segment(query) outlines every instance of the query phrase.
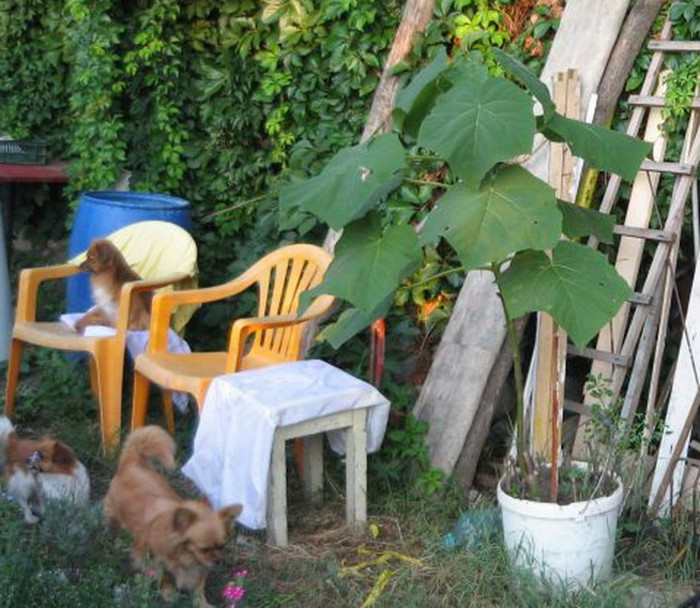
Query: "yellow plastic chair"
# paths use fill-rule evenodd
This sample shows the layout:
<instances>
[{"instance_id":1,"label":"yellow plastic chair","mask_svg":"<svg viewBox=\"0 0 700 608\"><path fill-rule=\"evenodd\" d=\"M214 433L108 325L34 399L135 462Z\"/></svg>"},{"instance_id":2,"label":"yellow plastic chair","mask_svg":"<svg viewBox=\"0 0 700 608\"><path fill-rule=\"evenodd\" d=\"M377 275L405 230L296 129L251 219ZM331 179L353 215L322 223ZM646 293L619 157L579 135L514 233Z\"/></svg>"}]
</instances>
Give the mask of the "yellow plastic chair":
<instances>
[{"instance_id":1,"label":"yellow plastic chair","mask_svg":"<svg viewBox=\"0 0 700 608\"><path fill-rule=\"evenodd\" d=\"M318 296L301 316L297 316L300 293L320 283L332 258L329 253L314 245L298 244L283 247L265 256L237 278L219 286L155 295L152 304L151 337L147 351L136 358L134 383L132 417L132 430L144 425L146 416L150 381L172 391L183 391L193 395L201 411L208 387L214 377L243 370L299 360L301 356L302 336L306 323L323 315L333 305L334 297L327 295ZM241 292L257 283L259 299L257 317L238 319L231 326L227 351L180 354L166 352L167 332L170 316L178 306L208 303L226 298ZM172 406L170 394L164 389L163 394L166 419L172 420Z\"/></svg>"},{"instance_id":2,"label":"yellow plastic chair","mask_svg":"<svg viewBox=\"0 0 700 608\"><path fill-rule=\"evenodd\" d=\"M175 224L159 221L146 221L127 226L107 236L124 255L127 262L144 280L126 283L121 290L118 320L115 335L86 338L61 322L37 322L36 317L38 289L43 281L73 276L83 271L77 267L85 257L84 253L62 265L25 269L20 274L15 323L13 327L8 364L5 400L5 414L10 418L14 412L14 402L22 353L25 343L63 350L89 353L91 386L98 403L103 447L109 453L119 446L121 419L121 408L124 350L131 298L134 292L162 288L169 289L196 284L196 245L190 234ZM184 308L174 328L181 329L195 309Z\"/></svg>"}]
</instances>

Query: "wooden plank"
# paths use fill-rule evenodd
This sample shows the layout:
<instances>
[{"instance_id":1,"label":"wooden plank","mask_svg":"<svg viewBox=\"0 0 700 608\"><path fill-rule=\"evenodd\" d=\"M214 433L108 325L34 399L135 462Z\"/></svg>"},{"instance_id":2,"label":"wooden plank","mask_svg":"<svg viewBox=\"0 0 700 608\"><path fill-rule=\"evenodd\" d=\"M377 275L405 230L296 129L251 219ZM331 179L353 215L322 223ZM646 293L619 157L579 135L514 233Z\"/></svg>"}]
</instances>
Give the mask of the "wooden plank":
<instances>
[{"instance_id":1,"label":"wooden plank","mask_svg":"<svg viewBox=\"0 0 700 608\"><path fill-rule=\"evenodd\" d=\"M640 171L637 175L633 184L624 224L629 228L648 229L655 200L660 174ZM632 236L622 236L618 247L615 266L617 271L633 290L635 288L645 244L643 240ZM612 321L604 326L598 334L595 350L619 354L630 311L630 302L625 302ZM656 162L663 161L667 144L667 139L661 127L664 121L660 108L654 108L649 111L644 136L645 141L653 142L652 157ZM627 370L629 364L622 366L596 356L591 368L591 375L610 379L617 370ZM588 416L581 416L573 448L573 456L581 458L586 456L585 435L585 427L589 420ZM664 77L660 75L656 93L662 96L665 92ZM593 401L591 394L584 394L584 403L589 406ZM625 353L624 361L631 361L631 353ZM637 308L636 312L645 311L647 308ZM654 291L641 290L646 295Z\"/></svg>"},{"instance_id":2,"label":"wooden plank","mask_svg":"<svg viewBox=\"0 0 700 608\"><path fill-rule=\"evenodd\" d=\"M650 295L637 292L635 292L626 300L631 304L646 306L650 304L652 299Z\"/></svg>"},{"instance_id":3,"label":"wooden plank","mask_svg":"<svg viewBox=\"0 0 700 608\"><path fill-rule=\"evenodd\" d=\"M662 162L650 160L647 159L643 161L640 167L640 171L645 171L661 173L668 173L676 175L694 175L697 171L697 167L685 163L671 162Z\"/></svg>"},{"instance_id":4,"label":"wooden plank","mask_svg":"<svg viewBox=\"0 0 700 608\"><path fill-rule=\"evenodd\" d=\"M631 105L635 106L654 107L665 107L666 103L665 97L661 96L639 95L630 95L627 101ZM694 109L700 109L700 98L695 97L690 103L689 108Z\"/></svg>"},{"instance_id":5,"label":"wooden plank","mask_svg":"<svg viewBox=\"0 0 700 608\"><path fill-rule=\"evenodd\" d=\"M655 497L660 493L664 494L659 500L662 514L667 513L671 505L677 500L682 484L685 464L682 459L678 461L672 475L673 497L662 487L668 471L674 464L672 455L678 450L680 456L686 454L690 435L683 439L683 427L691 416L693 421L696 414L692 414L693 399L700 386L699 372L700 360L700 265L696 265L681 344L665 421L665 432L662 436L658 451L657 462L652 481L650 497ZM684 443L679 447L680 442Z\"/></svg>"},{"instance_id":6,"label":"wooden plank","mask_svg":"<svg viewBox=\"0 0 700 608\"><path fill-rule=\"evenodd\" d=\"M569 344L568 349L568 353L572 356L576 356L594 360L599 360L618 367L629 367L631 363L631 358L622 356L608 351L589 348L579 348L572 344Z\"/></svg>"},{"instance_id":7,"label":"wooden plank","mask_svg":"<svg viewBox=\"0 0 700 608\"><path fill-rule=\"evenodd\" d=\"M566 362L567 335L547 313L540 313L538 329L533 421L532 428L532 446L534 453L550 463L555 456L553 450L558 452L559 434L562 424L562 404L564 400L564 385ZM571 191L575 161L569 147L562 143L551 143L550 148L549 184L554 187L557 198L567 201L571 200ZM559 112L568 117L578 118L580 114L580 80L575 70L555 73L552 84L553 100Z\"/></svg>"},{"instance_id":8,"label":"wooden plank","mask_svg":"<svg viewBox=\"0 0 700 608\"><path fill-rule=\"evenodd\" d=\"M653 51L672 52L700 52L700 41L670 40L666 41L662 40L651 40L648 45L648 49Z\"/></svg>"},{"instance_id":9,"label":"wooden plank","mask_svg":"<svg viewBox=\"0 0 700 608\"><path fill-rule=\"evenodd\" d=\"M659 51L653 54L643 83L640 92L641 95L650 95L655 87L664 62L664 53ZM603 213L609 213L615 203L622 181L618 175L612 175L609 182L599 209ZM642 107L634 107L625 133L633 137L637 137L640 129L647 114L646 108ZM672 25L667 19L658 38L665 40L671 36ZM594 236L590 236L588 244L592 247L597 247L598 241Z\"/></svg>"},{"instance_id":10,"label":"wooden plank","mask_svg":"<svg viewBox=\"0 0 700 608\"><path fill-rule=\"evenodd\" d=\"M614 234L636 238L654 240L660 242L673 242L676 238L675 234L661 230L658 230L621 225L616 225L613 230Z\"/></svg>"}]
</instances>

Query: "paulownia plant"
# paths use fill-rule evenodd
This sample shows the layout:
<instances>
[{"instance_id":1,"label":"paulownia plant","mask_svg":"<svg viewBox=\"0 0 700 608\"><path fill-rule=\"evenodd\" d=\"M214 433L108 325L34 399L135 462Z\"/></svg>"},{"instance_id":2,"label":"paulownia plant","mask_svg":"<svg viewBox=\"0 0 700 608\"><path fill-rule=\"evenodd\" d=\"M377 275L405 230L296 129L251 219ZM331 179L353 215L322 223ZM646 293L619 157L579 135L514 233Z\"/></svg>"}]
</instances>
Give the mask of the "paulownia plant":
<instances>
[{"instance_id":1,"label":"paulownia plant","mask_svg":"<svg viewBox=\"0 0 700 608\"><path fill-rule=\"evenodd\" d=\"M518 464L524 471L527 467L525 437L523 431L523 382L513 319L533 311L548 312L579 347L585 345L615 314L631 291L603 254L575 241L593 232L602 242L612 242L612 217L557 200L553 188L513 162L514 157L531 153L536 132L550 140L567 142L573 152L594 166L632 181L650 145L611 130L558 115L547 88L523 65L502 52L494 51L506 75L489 73L477 56L465 55L450 61L443 50L401 92L393 116L395 129L362 144L340 150L315 177L290 182L280 190L281 210L310 212L342 233L324 282L305 296L332 293L351 305L320 335L335 347L388 312L398 285L421 263L424 248L444 240L454 250L462 265L455 271L492 270L502 301L515 360ZM417 182L434 186L433 204L415 208L401 200L404 185Z\"/></svg>"}]
</instances>

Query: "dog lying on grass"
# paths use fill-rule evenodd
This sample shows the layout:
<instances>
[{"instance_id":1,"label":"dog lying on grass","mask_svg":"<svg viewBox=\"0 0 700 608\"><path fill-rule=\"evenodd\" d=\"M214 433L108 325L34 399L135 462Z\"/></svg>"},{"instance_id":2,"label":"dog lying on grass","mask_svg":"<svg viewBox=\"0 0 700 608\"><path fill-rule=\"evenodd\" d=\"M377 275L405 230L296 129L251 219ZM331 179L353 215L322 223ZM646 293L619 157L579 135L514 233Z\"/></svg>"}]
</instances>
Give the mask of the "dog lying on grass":
<instances>
[{"instance_id":1,"label":"dog lying on grass","mask_svg":"<svg viewBox=\"0 0 700 608\"><path fill-rule=\"evenodd\" d=\"M103 501L104 516L110 528L125 528L132 537L132 560L136 568L142 567L144 558L149 556L162 566L165 572L161 580L161 592L166 599L172 599L177 588L194 591L196 604L201 607L209 606L205 598L204 587L209 570L220 559L229 530L243 507L234 505L216 511L203 503L181 498L171 487L165 477L155 470L149 460L158 460L168 471L175 468L173 440L164 429L156 426L146 426L133 432L125 442L116 472Z\"/></svg>"},{"instance_id":2,"label":"dog lying on grass","mask_svg":"<svg viewBox=\"0 0 700 608\"><path fill-rule=\"evenodd\" d=\"M21 506L26 523L36 523L41 518L46 502L53 499L65 499L80 503L86 503L89 498L90 484L87 472L83 464L77 460L71 448L62 442L47 436L37 440L20 438L14 431L14 427L8 418L0 415L0 454L4 460L3 470L7 494Z\"/></svg>"},{"instance_id":3,"label":"dog lying on grass","mask_svg":"<svg viewBox=\"0 0 700 608\"><path fill-rule=\"evenodd\" d=\"M88 325L104 325L115 328L119 314L119 301L122 287L125 283L142 279L139 275L133 271L115 245L107 239L96 239L90 246L87 252L85 261L79 267L91 273L90 280L92 298L95 306L76 322L75 330L83 334ZM148 330L150 322L150 307L152 295L150 292L134 292L131 299L128 330Z\"/></svg>"}]
</instances>

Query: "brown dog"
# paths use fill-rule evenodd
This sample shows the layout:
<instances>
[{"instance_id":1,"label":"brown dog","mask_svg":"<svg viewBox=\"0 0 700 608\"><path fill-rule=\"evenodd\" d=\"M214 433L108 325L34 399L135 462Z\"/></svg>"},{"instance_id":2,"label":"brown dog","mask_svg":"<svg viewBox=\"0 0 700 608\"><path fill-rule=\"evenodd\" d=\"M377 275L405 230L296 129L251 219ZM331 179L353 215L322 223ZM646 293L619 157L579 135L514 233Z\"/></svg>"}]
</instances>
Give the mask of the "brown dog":
<instances>
[{"instance_id":1,"label":"brown dog","mask_svg":"<svg viewBox=\"0 0 700 608\"><path fill-rule=\"evenodd\" d=\"M132 270L117 247L107 239L99 239L92 242L87 252L86 260L79 267L91 273L90 279L91 291L95 307L77 321L75 329L82 334L88 325L106 325L115 328L119 313L119 300L122 287L125 283L142 279L139 275ZM151 292L134 292L131 299L128 328L132 330L145 330L149 328L150 320L150 305L152 296Z\"/></svg>"},{"instance_id":2,"label":"brown dog","mask_svg":"<svg viewBox=\"0 0 700 608\"><path fill-rule=\"evenodd\" d=\"M209 570L221 556L229 526L241 512L241 505L233 505L216 511L202 503L181 498L170 486L166 479L149 465L149 459L158 460L168 471L175 468L173 439L161 427L147 426L133 431L124 445L116 474L103 501L104 514L109 527L121 527L127 530L133 538L132 559L136 567L142 566L144 555L149 555L165 569L161 583L161 591L166 599L170 599L176 588L193 590L198 607L209 606L204 595L204 585Z\"/></svg>"}]
</instances>

